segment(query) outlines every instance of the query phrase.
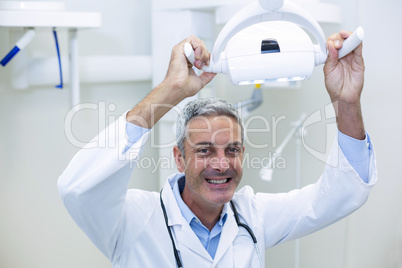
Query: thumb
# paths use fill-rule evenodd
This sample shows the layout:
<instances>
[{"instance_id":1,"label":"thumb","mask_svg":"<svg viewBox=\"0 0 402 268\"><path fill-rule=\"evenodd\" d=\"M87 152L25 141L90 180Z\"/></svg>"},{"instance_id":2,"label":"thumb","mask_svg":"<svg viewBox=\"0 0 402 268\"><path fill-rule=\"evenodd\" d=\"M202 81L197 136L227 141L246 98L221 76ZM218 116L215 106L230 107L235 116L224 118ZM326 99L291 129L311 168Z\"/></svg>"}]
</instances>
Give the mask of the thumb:
<instances>
[{"instance_id":1,"label":"thumb","mask_svg":"<svg viewBox=\"0 0 402 268\"><path fill-rule=\"evenodd\" d=\"M203 87L209 83L216 75L216 73L213 73L203 72L199 77L201 81L202 85L202 87Z\"/></svg>"}]
</instances>

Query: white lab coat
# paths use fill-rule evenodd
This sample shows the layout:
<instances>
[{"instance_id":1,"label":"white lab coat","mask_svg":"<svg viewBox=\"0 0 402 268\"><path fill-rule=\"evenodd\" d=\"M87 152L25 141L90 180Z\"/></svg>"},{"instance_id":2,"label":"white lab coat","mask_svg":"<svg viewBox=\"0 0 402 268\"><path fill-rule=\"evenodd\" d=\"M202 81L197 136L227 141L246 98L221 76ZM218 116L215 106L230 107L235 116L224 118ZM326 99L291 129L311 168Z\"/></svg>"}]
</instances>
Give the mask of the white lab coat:
<instances>
[{"instance_id":1,"label":"white lab coat","mask_svg":"<svg viewBox=\"0 0 402 268\"><path fill-rule=\"evenodd\" d=\"M159 193L127 188L132 170L129 163L138 159L142 146L149 134L144 135L130 150L122 154L126 144L125 133L125 115L101 132L93 141L106 145L90 149L86 147L77 153L59 179L58 185L61 196L68 211L79 226L93 242L111 261L114 267L176 267L172 246L165 223L160 204ZM336 167L326 166L322 176L317 183L286 193L277 194L255 193L247 186L239 190L233 198L240 217L240 221L247 224L256 235L263 262L265 262L265 249L282 242L291 240L309 234L341 219L360 207L367 199L369 193L377 178L374 153L371 149L369 181L366 185L346 160L336 142L330 154L330 161L339 163ZM207 252L182 215L175 200L172 189L173 184L182 175L176 174L168 179L163 189L163 198L169 221L184 267L261 267L250 236L244 228L237 226L230 207L227 203L223 209L228 213L214 260Z\"/></svg>"}]
</instances>

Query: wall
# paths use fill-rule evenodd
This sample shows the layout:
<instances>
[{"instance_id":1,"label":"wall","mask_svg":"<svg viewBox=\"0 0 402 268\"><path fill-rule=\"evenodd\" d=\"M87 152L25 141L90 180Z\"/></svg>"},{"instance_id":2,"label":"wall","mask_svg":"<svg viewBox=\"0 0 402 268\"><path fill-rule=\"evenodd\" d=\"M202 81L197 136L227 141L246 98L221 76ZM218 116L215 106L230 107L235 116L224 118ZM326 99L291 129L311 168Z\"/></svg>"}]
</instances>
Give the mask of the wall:
<instances>
[{"instance_id":1,"label":"wall","mask_svg":"<svg viewBox=\"0 0 402 268\"><path fill-rule=\"evenodd\" d=\"M0 267L111 267L108 261L91 243L72 221L61 203L56 187L57 178L78 149L69 142L65 134L64 121L69 108L70 96L68 87L62 91L52 88L30 88L25 91L15 91L10 88L10 68L1 68L0 73L0 218ZM400 37L393 32L402 22L398 12L402 7L398 0L370 1L328 0L324 1L342 6L344 21L341 26L323 25L326 36L340 28L353 29L360 24L366 29L364 48L366 67L365 87L362 99L365 124L375 144L380 178L365 206L350 217L322 231L300 240L301 255L300 267L391 268L402 267L402 210L399 150L402 146L398 134L402 130L397 117L402 111L399 103L402 93L397 79L401 69L399 64L402 60L399 51ZM80 55L113 54L151 54L151 1L88 1L66 1L71 10L101 11L103 15L103 28L96 30L80 31ZM321 68L316 68L312 79L302 82L300 89L264 89L264 104L251 115L263 115L272 124L272 118L287 117L277 125L278 144L302 112L309 114L321 109L330 102L324 88ZM82 89L82 101L99 105L116 104L116 111L105 110L106 117L119 115L137 103L151 88L151 82L140 82L131 84L100 84L84 85ZM292 141L283 153L287 168L274 170L272 182L260 181L257 169L247 168L242 184L250 184L257 191L282 192L295 188L295 147ZM82 141L87 141L98 132L98 112L91 109L77 113L72 125L75 136ZM266 251L269 267L293 267L295 261L294 254L295 242L290 242ZM224 76L219 76L215 82L217 90L216 95L234 102L248 98L251 94L253 87L232 87ZM302 154L301 183L305 185L316 180L324 164L303 149ZM306 138L310 145L325 151L326 126L334 123L330 120L311 127ZM47 32L39 34L28 50L31 55L52 55L53 43ZM146 181L133 179L130 186L158 191L158 174L146 169L138 169L133 176L150 178ZM0 27L0 55L5 54L10 45L6 29ZM272 145L270 151L274 150L272 132L267 135L257 133L252 136L254 142L267 142ZM268 151L247 147L250 157L263 157ZM157 157L148 144L144 152L144 156ZM61 45L67 46L66 33L60 33ZM254 121L250 126L262 128L261 122Z\"/></svg>"},{"instance_id":2,"label":"wall","mask_svg":"<svg viewBox=\"0 0 402 268\"><path fill-rule=\"evenodd\" d=\"M374 190L367 205L354 216L355 232L350 238L351 249L348 267L402 267L402 259L401 255L402 245L402 205L401 192L402 188L400 158L399 151L402 145L399 135L402 130L399 119L402 109L400 102L402 95L400 83L398 78L402 69L400 65L402 57L399 53L401 40L401 36L395 33L395 29L402 24L402 19L398 11L402 9L402 2L393 0L385 1L359 1L359 8L357 12L359 21L366 29L366 39L364 50L366 57L366 70L365 91L363 96L364 114L366 126L374 141L377 154L379 181Z\"/></svg>"},{"instance_id":3,"label":"wall","mask_svg":"<svg viewBox=\"0 0 402 268\"><path fill-rule=\"evenodd\" d=\"M33 267L111 267L110 263L93 245L71 219L64 207L58 194L56 184L58 177L78 150L67 138L65 132L65 119L70 107L70 91L68 85L62 90L51 87L31 87L24 91L15 91L10 87L11 65L0 69L0 216L0 267L20 268ZM98 11L103 13L103 27L95 30L83 30L79 32L80 56L105 55L151 55L151 34L150 1L130 1L126 0L102 1L66 1L68 9L74 11ZM83 142L88 141L99 132L98 117L103 114L108 122L110 117L116 117L131 108L143 98L152 87L150 82L106 84L93 84L81 85L81 102L97 105L97 110L84 110L77 113L70 124L75 138ZM29 56L55 56L55 51L51 28L39 32L27 50ZM133 179L130 186L148 189L158 189L158 176L143 168L134 173L138 176L149 180ZM11 46L10 36L8 30L0 27L0 55L4 55ZM67 56L68 44L66 31L60 29L59 36L62 55ZM144 151L145 156L154 157L154 152L147 146ZM117 108L112 112L108 108L111 103Z\"/></svg>"}]
</instances>

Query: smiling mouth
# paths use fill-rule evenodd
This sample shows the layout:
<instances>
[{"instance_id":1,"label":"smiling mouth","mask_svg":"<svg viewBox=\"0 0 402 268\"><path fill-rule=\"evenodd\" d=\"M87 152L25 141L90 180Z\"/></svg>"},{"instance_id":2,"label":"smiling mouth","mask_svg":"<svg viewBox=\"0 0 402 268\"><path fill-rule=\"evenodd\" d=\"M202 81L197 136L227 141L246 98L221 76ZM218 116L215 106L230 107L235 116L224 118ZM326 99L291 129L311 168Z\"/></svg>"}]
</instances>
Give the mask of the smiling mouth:
<instances>
[{"instance_id":1,"label":"smiling mouth","mask_svg":"<svg viewBox=\"0 0 402 268\"><path fill-rule=\"evenodd\" d=\"M221 179L217 180L211 179L206 179L207 182L211 184L223 184L228 182L232 179L231 178L227 178L225 179Z\"/></svg>"}]
</instances>

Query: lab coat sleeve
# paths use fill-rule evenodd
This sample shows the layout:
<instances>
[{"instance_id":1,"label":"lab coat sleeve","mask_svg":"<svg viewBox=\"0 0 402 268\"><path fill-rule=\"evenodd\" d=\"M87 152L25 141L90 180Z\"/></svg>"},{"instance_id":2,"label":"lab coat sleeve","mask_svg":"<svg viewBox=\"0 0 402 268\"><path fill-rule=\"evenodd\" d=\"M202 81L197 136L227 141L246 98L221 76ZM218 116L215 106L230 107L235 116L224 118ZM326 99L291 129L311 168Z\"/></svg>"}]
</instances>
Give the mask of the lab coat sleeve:
<instances>
[{"instance_id":1,"label":"lab coat sleeve","mask_svg":"<svg viewBox=\"0 0 402 268\"><path fill-rule=\"evenodd\" d=\"M126 129L126 122L124 114L99 134L84 148L77 153L59 178L58 187L61 197L69 213L77 224L100 250L111 260L117 257L123 239L121 235L125 227L125 218L127 189L132 170L131 166L138 159L142 147L148 138L148 133L144 135L134 144L127 148ZM138 219L142 219L135 222L137 229L141 229L146 221L145 217L152 213L146 205L142 208L132 205L129 209L131 213L137 213ZM137 196L137 199L146 199L146 196ZM146 200L141 200L147 204Z\"/></svg>"},{"instance_id":2,"label":"lab coat sleeve","mask_svg":"<svg viewBox=\"0 0 402 268\"><path fill-rule=\"evenodd\" d=\"M273 194L261 193L257 193L254 198L255 203L258 207L258 212L264 228L265 244L267 249L282 242L293 240L321 229L345 217L363 205L367 200L370 191L377 179L377 172L374 151L371 143L369 143L370 155L370 163L369 178L367 183L362 180L357 173L349 163L345 157L337 142L336 141L331 151L322 175L318 181L301 189L294 190L288 193Z\"/></svg>"}]
</instances>

